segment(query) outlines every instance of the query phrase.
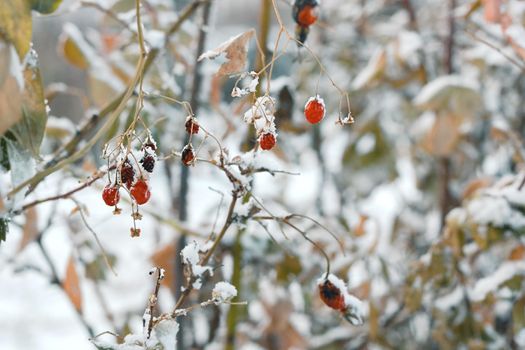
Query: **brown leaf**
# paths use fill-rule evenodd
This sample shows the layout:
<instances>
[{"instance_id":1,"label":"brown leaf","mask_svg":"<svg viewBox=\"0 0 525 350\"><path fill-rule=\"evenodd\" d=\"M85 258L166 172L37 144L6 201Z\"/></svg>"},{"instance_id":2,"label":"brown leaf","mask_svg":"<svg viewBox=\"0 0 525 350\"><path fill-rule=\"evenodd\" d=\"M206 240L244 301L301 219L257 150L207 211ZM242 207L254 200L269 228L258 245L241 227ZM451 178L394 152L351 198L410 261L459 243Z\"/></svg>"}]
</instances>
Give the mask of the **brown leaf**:
<instances>
[{"instance_id":1,"label":"brown leaf","mask_svg":"<svg viewBox=\"0 0 525 350\"><path fill-rule=\"evenodd\" d=\"M75 266L75 262L73 256L70 256L67 266L66 270L66 274L64 279L62 283L63 288L73 305L78 312L82 312L82 298L78 275Z\"/></svg>"},{"instance_id":2,"label":"brown leaf","mask_svg":"<svg viewBox=\"0 0 525 350\"><path fill-rule=\"evenodd\" d=\"M38 217L37 212L35 207L30 207L26 212L26 219L25 223L23 227L23 236L19 247L18 252L22 251L25 247L37 237L38 233Z\"/></svg>"},{"instance_id":3,"label":"brown leaf","mask_svg":"<svg viewBox=\"0 0 525 350\"><path fill-rule=\"evenodd\" d=\"M363 236L366 232L365 228L366 222L367 222L369 217L366 215L361 214L359 218L359 222L355 228L354 231L354 235L358 237Z\"/></svg>"},{"instance_id":4,"label":"brown leaf","mask_svg":"<svg viewBox=\"0 0 525 350\"><path fill-rule=\"evenodd\" d=\"M516 261L523 260L525 256L525 246L523 245L519 245L513 249L509 255L508 260L512 260Z\"/></svg>"},{"instance_id":5,"label":"brown leaf","mask_svg":"<svg viewBox=\"0 0 525 350\"><path fill-rule=\"evenodd\" d=\"M2 134L19 121L22 117L22 98L23 94L22 89L23 83L20 78L18 80L11 72L23 70L19 61L13 47L0 39L0 125L0 135Z\"/></svg>"},{"instance_id":6,"label":"brown leaf","mask_svg":"<svg viewBox=\"0 0 525 350\"><path fill-rule=\"evenodd\" d=\"M461 118L453 114L442 114L437 116L433 126L423 140L422 147L431 154L437 156L448 156L453 152L460 138L460 134L459 127L461 123Z\"/></svg>"},{"instance_id":7,"label":"brown leaf","mask_svg":"<svg viewBox=\"0 0 525 350\"><path fill-rule=\"evenodd\" d=\"M162 248L158 250L151 256L151 260L154 266L158 266L166 270L165 277L161 282L162 285L169 288L173 290L174 284L174 279L175 272L173 268L175 265L175 244L168 244Z\"/></svg>"},{"instance_id":8,"label":"brown leaf","mask_svg":"<svg viewBox=\"0 0 525 350\"><path fill-rule=\"evenodd\" d=\"M497 23L499 22L501 17L500 6L500 0L483 0L484 12L484 17L487 22Z\"/></svg>"},{"instance_id":9,"label":"brown leaf","mask_svg":"<svg viewBox=\"0 0 525 350\"><path fill-rule=\"evenodd\" d=\"M251 38L255 35L255 29L251 29L234 37L223 43L215 49L205 52L199 57L198 61L205 59L214 59L223 54L224 53L226 55L227 61L221 65L217 73L220 76L230 75L242 72L245 70L247 59L247 44Z\"/></svg>"}]
</instances>

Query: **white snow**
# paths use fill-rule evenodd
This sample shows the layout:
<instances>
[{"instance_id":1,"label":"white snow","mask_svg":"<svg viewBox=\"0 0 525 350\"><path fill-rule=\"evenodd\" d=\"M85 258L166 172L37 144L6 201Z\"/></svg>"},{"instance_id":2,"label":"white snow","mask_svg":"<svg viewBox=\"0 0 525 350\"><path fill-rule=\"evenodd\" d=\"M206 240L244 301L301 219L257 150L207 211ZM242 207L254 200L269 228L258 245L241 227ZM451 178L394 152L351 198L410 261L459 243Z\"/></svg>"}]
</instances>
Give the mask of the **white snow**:
<instances>
[{"instance_id":1,"label":"white snow","mask_svg":"<svg viewBox=\"0 0 525 350\"><path fill-rule=\"evenodd\" d=\"M211 267L207 266L202 266L199 264L200 260L199 252L205 252L197 241L193 240L187 246L182 249L181 254L183 263L189 265L191 269L192 274L196 277L196 281L192 285L194 289L198 289L202 286L202 282L203 274L207 272L211 275L213 275L213 271Z\"/></svg>"},{"instance_id":2,"label":"white snow","mask_svg":"<svg viewBox=\"0 0 525 350\"><path fill-rule=\"evenodd\" d=\"M237 290L234 286L227 282L221 281L223 282L218 282L215 286L212 291L212 298L216 304L226 303L230 302L233 298L237 296Z\"/></svg>"},{"instance_id":3,"label":"white snow","mask_svg":"<svg viewBox=\"0 0 525 350\"><path fill-rule=\"evenodd\" d=\"M500 285L516 276L521 276L525 275L525 262L521 261L505 261L498 269L488 276L485 277L478 280L475 284L468 292L470 299L475 302L484 300L488 293L497 291Z\"/></svg>"}]
</instances>

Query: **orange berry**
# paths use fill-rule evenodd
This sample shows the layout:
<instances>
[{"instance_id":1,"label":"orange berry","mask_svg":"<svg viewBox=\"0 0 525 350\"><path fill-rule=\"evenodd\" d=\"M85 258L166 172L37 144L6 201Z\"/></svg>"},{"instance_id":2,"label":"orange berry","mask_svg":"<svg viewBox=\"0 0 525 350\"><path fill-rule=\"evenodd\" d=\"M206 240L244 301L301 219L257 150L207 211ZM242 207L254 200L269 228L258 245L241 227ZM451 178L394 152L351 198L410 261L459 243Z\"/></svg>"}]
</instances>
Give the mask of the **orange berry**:
<instances>
[{"instance_id":1,"label":"orange berry","mask_svg":"<svg viewBox=\"0 0 525 350\"><path fill-rule=\"evenodd\" d=\"M102 195L102 197L107 206L116 206L120 199L119 189L116 185L112 186L108 184L103 190Z\"/></svg>"},{"instance_id":2,"label":"orange berry","mask_svg":"<svg viewBox=\"0 0 525 350\"><path fill-rule=\"evenodd\" d=\"M266 150L270 150L275 146L276 142L276 138L274 133L270 132L266 132L266 133L261 134L259 138L259 142L261 149Z\"/></svg>"},{"instance_id":3,"label":"orange berry","mask_svg":"<svg viewBox=\"0 0 525 350\"><path fill-rule=\"evenodd\" d=\"M146 203L150 199L151 193L149 189L149 187L147 183L144 179L139 179L132 187L130 191L131 195L136 202L137 204L141 205Z\"/></svg>"},{"instance_id":4,"label":"orange berry","mask_svg":"<svg viewBox=\"0 0 525 350\"><path fill-rule=\"evenodd\" d=\"M307 102L305 106L304 113L306 119L309 123L314 124L318 123L324 118L326 111L324 102L322 98L318 95L315 97L311 97Z\"/></svg>"}]
</instances>

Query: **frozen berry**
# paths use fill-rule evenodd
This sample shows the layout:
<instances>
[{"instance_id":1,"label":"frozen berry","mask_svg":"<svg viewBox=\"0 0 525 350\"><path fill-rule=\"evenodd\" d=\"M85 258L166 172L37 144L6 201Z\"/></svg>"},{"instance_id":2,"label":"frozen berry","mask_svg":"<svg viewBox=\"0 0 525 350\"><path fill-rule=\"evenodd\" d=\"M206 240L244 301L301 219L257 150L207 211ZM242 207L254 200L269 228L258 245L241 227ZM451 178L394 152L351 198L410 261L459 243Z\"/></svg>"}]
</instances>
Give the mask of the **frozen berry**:
<instances>
[{"instance_id":1,"label":"frozen berry","mask_svg":"<svg viewBox=\"0 0 525 350\"><path fill-rule=\"evenodd\" d=\"M126 160L122 166L120 172L121 180L122 184L126 185L127 188L130 188L133 182L135 174L135 171L131 163L127 160Z\"/></svg>"},{"instance_id":2,"label":"frozen berry","mask_svg":"<svg viewBox=\"0 0 525 350\"><path fill-rule=\"evenodd\" d=\"M276 138L274 133L270 132L266 132L266 133L261 134L259 138L259 142L261 149L266 150L270 150L275 146L276 142Z\"/></svg>"},{"instance_id":3,"label":"frozen berry","mask_svg":"<svg viewBox=\"0 0 525 350\"><path fill-rule=\"evenodd\" d=\"M310 98L307 102L305 106L304 112L306 119L309 123L314 124L319 123L324 117L326 112L324 100L318 95Z\"/></svg>"},{"instance_id":4,"label":"frozen berry","mask_svg":"<svg viewBox=\"0 0 525 350\"><path fill-rule=\"evenodd\" d=\"M141 205L146 203L150 199L151 193L149 189L149 187L147 183L144 179L140 179L132 186L130 191L131 195L136 202L137 204Z\"/></svg>"},{"instance_id":5,"label":"frozen berry","mask_svg":"<svg viewBox=\"0 0 525 350\"><path fill-rule=\"evenodd\" d=\"M298 12L297 17L297 22L300 26L307 27L312 25L317 21L318 17L318 15L317 6L308 5L304 5Z\"/></svg>"},{"instance_id":6,"label":"frozen berry","mask_svg":"<svg viewBox=\"0 0 525 350\"><path fill-rule=\"evenodd\" d=\"M107 206L116 206L120 199L119 188L115 185L108 185L103 189L102 196L102 197Z\"/></svg>"},{"instance_id":7,"label":"frozen berry","mask_svg":"<svg viewBox=\"0 0 525 350\"><path fill-rule=\"evenodd\" d=\"M197 134L199 131L200 127L198 123L197 119L191 116L188 116L187 120L186 118L185 126L186 132L189 134Z\"/></svg>"},{"instance_id":8,"label":"frozen berry","mask_svg":"<svg viewBox=\"0 0 525 350\"><path fill-rule=\"evenodd\" d=\"M181 155L181 160L184 165L188 166L192 164L195 158L195 154L193 148L191 144L187 144L183 149Z\"/></svg>"},{"instance_id":9,"label":"frozen berry","mask_svg":"<svg viewBox=\"0 0 525 350\"><path fill-rule=\"evenodd\" d=\"M144 144L143 148L146 149L148 148L152 150L152 151L156 151L156 145L154 141L150 139L148 139L148 141Z\"/></svg>"},{"instance_id":10,"label":"frozen berry","mask_svg":"<svg viewBox=\"0 0 525 350\"><path fill-rule=\"evenodd\" d=\"M140 161L141 164L144 169L145 170L150 173L152 173L155 165L155 156L151 154L146 153Z\"/></svg>"},{"instance_id":11,"label":"frozen berry","mask_svg":"<svg viewBox=\"0 0 525 350\"><path fill-rule=\"evenodd\" d=\"M327 279L325 281L319 284L320 297L326 305L335 310L344 311L346 308L344 293L335 285Z\"/></svg>"}]
</instances>

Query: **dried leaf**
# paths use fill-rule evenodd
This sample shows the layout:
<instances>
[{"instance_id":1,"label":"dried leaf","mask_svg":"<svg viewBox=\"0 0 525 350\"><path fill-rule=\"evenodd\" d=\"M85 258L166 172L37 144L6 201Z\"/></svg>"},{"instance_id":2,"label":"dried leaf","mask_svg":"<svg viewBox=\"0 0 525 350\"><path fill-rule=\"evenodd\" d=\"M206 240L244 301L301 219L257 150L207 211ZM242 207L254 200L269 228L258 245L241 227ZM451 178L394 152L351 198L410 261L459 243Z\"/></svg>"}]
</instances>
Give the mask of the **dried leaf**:
<instances>
[{"instance_id":1,"label":"dried leaf","mask_svg":"<svg viewBox=\"0 0 525 350\"><path fill-rule=\"evenodd\" d=\"M65 31L61 36L60 39L59 49L62 54L67 61L74 66L80 69L87 69L89 66L88 62L84 55L77 44L75 42Z\"/></svg>"},{"instance_id":2,"label":"dried leaf","mask_svg":"<svg viewBox=\"0 0 525 350\"><path fill-rule=\"evenodd\" d=\"M509 255L508 260L520 261L524 259L525 257L525 246L523 245L519 245L513 249Z\"/></svg>"},{"instance_id":3,"label":"dried leaf","mask_svg":"<svg viewBox=\"0 0 525 350\"><path fill-rule=\"evenodd\" d=\"M361 214L359 218L359 222L354 230L354 235L358 237L363 236L366 232L365 226L369 218L367 215L363 215Z\"/></svg>"},{"instance_id":4,"label":"dried leaf","mask_svg":"<svg viewBox=\"0 0 525 350\"><path fill-rule=\"evenodd\" d=\"M11 0L0 2L0 36L6 39L14 45L20 59L23 60L27 52L29 51L32 31L32 21L30 3L26 0Z\"/></svg>"},{"instance_id":5,"label":"dried leaf","mask_svg":"<svg viewBox=\"0 0 525 350\"><path fill-rule=\"evenodd\" d=\"M73 305L78 312L82 312L82 298L78 275L75 266L75 262L73 256L70 256L67 266L66 270L66 274L63 283L62 281L63 288Z\"/></svg>"},{"instance_id":6,"label":"dried leaf","mask_svg":"<svg viewBox=\"0 0 525 350\"><path fill-rule=\"evenodd\" d=\"M154 266L158 266L164 268L166 271L165 278L161 282L162 285L172 289L173 291L174 283L173 277L174 279L175 272L173 268L175 265L175 244L168 244L162 248L158 250L152 255L151 259Z\"/></svg>"},{"instance_id":7,"label":"dried leaf","mask_svg":"<svg viewBox=\"0 0 525 350\"><path fill-rule=\"evenodd\" d=\"M500 0L483 0L484 13L484 17L487 22L497 23L499 22L501 17L500 6Z\"/></svg>"},{"instance_id":8,"label":"dried leaf","mask_svg":"<svg viewBox=\"0 0 525 350\"><path fill-rule=\"evenodd\" d=\"M461 119L457 116L453 114L445 114L443 115L438 115L436 118L433 126L423 140L422 147L429 153L436 156L448 156L453 152L460 138L460 134L459 127L461 123Z\"/></svg>"},{"instance_id":9,"label":"dried leaf","mask_svg":"<svg viewBox=\"0 0 525 350\"><path fill-rule=\"evenodd\" d=\"M12 126L18 122L22 117L22 111L21 109L23 92L23 79L20 74L16 76L13 74L17 74L22 71L20 62L13 47L10 45L0 40L0 135L4 133Z\"/></svg>"},{"instance_id":10,"label":"dried leaf","mask_svg":"<svg viewBox=\"0 0 525 350\"><path fill-rule=\"evenodd\" d=\"M475 194L480 190L489 186L493 183L491 179L487 177L486 177L475 179L466 184L462 194L462 199L467 199L471 197Z\"/></svg>"},{"instance_id":11,"label":"dried leaf","mask_svg":"<svg viewBox=\"0 0 525 350\"><path fill-rule=\"evenodd\" d=\"M25 247L37 237L38 233L38 217L37 212L35 207L31 207L26 212L26 220L23 227L23 234L21 242L19 247L18 252L22 251Z\"/></svg>"},{"instance_id":12,"label":"dried leaf","mask_svg":"<svg viewBox=\"0 0 525 350\"><path fill-rule=\"evenodd\" d=\"M247 60L247 44L251 38L255 35L255 29L251 29L234 37L223 43L218 47L212 50L206 52L201 55L198 60L200 61L206 58L209 59L214 59L223 54L224 53L226 55L227 61L221 65L217 73L220 76L236 74L244 71Z\"/></svg>"}]
</instances>

